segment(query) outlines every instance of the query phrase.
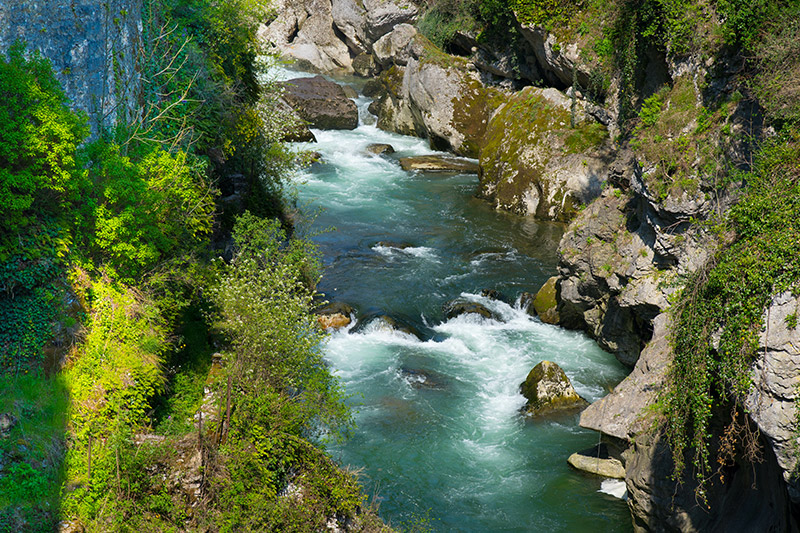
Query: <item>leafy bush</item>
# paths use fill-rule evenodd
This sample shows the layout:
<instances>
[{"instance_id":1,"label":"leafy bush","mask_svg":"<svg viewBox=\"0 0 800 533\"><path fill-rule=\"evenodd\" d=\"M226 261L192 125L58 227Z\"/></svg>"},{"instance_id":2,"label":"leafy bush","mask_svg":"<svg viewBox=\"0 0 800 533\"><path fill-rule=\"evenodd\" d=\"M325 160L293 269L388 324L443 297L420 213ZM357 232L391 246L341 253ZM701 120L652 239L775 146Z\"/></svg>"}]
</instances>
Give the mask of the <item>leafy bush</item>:
<instances>
[{"instance_id":1,"label":"leafy bush","mask_svg":"<svg viewBox=\"0 0 800 533\"><path fill-rule=\"evenodd\" d=\"M695 275L683 291L674 313L677 321L673 340L674 354L664 400L665 426L671 447L678 478L685 468L684 453L691 449L694 474L700 483L698 491L702 498L706 481L712 476L710 450L710 421L715 409L729 401L735 414L745 412L744 400L751 387L750 368L755 358L765 310L773 295L800 288L800 243L794 226L800 214L800 139L795 132L789 132L767 144L759 154L754 171L746 176L747 193L740 203L731 210L730 228L736 231L736 242L718 252L712 263ZM733 432L746 449L755 438L734 414L726 432ZM730 454L717 459L720 465L733 458L734 450L724 450Z\"/></svg>"}]
</instances>

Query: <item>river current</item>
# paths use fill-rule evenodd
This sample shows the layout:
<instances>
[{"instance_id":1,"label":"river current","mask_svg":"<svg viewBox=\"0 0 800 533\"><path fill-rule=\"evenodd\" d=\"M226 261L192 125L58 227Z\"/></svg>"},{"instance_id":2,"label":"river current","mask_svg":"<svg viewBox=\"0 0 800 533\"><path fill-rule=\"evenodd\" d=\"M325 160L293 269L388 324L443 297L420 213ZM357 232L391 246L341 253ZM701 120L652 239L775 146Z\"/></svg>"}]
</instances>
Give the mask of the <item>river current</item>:
<instances>
[{"instance_id":1,"label":"river current","mask_svg":"<svg viewBox=\"0 0 800 533\"><path fill-rule=\"evenodd\" d=\"M334 333L325 346L325 357L350 394L357 428L350 439L329 449L340 463L361 471L361 481L378 504L381 517L399 527L424 517L434 531L562 531L566 532L631 531L630 516L624 501L603 492L603 480L576 472L565 463L570 454L597 444L598 434L579 428L577 414L527 421L518 412L525 402L518 387L535 364L544 359L559 363L584 399L597 400L625 376L625 368L584 335L541 323L518 307L521 292L534 292L556 271L556 248L564 226L495 211L473 196L478 181L475 175L404 172L397 162L400 157L435 153L425 140L380 131L367 111L368 99L358 98L362 124L354 131L313 131L319 142L302 147L322 153L323 161L301 172L296 181L298 201L304 214L313 220L312 231L323 255L324 275L319 288L329 300L349 303L363 316L389 315L416 329L422 338L388 328L378 320ZM482 303L496 314L497 320L465 315L446 320L441 306L458 297ZM389 143L397 151L389 157L367 153L370 143ZM496 289L506 302L480 296L482 289Z\"/></svg>"}]
</instances>

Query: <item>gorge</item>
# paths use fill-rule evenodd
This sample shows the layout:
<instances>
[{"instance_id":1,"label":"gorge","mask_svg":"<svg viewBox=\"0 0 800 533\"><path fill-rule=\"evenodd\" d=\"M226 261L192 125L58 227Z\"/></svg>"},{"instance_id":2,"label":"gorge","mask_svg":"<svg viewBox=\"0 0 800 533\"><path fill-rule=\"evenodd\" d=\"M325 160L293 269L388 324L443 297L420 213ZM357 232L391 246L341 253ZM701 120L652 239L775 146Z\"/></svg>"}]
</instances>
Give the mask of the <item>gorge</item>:
<instances>
[{"instance_id":1,"label":"gorge","mask_svg":"<svg viewBox=\"0 0 800 533\"><path fill-rule=\"evenodd\" d=\"M137 529L203 531L527 531L796 531L800 508L797 462L800 367L800 245L795 224L800 214L800 9L796 2L724 0L508 0L229 0L88 0L42 3L0 4L0 114L0 202L3 212L0 258L0 531L111 531ZM535 364L553 360L536 368L575 400L571 408L539 415Z\"/></svg>"}]
</instances>

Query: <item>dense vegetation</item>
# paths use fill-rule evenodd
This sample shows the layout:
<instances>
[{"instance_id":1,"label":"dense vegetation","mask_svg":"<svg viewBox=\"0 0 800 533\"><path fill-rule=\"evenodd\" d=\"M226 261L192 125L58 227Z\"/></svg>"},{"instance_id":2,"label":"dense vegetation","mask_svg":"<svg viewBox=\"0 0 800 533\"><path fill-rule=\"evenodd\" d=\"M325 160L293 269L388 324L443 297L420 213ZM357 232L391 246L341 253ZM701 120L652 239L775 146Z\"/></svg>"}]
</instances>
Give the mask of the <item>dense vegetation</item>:
<instances>
[{"instance_id":1,"label":"dense vegetation","mask_svg":"<svg viewBox=\"0 0 800 533\"><path fill-rule=\"evenodd\" d=\"M358 519L363 529L378 530L385 526L372 514L365 512L365 499L353 475L339 469L322 450L324 439L343 437L351 424L340 387L321 359L319 347L324 338L311 314L319 274L316 253L311 243L288 234L281 221L289 205L283 185L296 160L281 140L292 121L274 104L280 92L274 83L258 81L264 69L255 37L256 23L270 15L262 1L148 0L143 8L145 38L137 59L143 81L142 114L127 122L89 136L91 118L72 111L46 60L18 42L0 62L0 207L4 218L0 241L0 412L12 423L0 437L0 531L52 531L61 519L91 531L141 530L302 531L323 528L329 518ZM237 187L248 189L238 206L220 201ZM232 237L232 258L214 260Z\"/></svg>"}]
</instances>

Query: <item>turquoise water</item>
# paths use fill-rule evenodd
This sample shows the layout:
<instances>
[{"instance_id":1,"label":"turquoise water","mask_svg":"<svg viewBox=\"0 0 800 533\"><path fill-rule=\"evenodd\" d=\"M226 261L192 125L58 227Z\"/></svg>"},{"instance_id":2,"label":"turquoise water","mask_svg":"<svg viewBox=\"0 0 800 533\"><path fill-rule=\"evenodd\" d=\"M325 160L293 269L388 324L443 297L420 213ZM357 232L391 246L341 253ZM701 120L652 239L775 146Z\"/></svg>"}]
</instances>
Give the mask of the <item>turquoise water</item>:
<instances>
[{"instance_id":1,"label":"turquoise water","mask_svg":"<svg viewBox=\"0 0 800 533\"><path fill-rule=\"evenodd\" d=\"M357 330L335 332L325 347L326 357L352 397L357 429L349 441L330 450L341 463L360 470L363 484L378 503L381 516L396 526L426 515L435 531L631 531L630 518L625 502L600 491L602 480L575 472L565 462L569 454L596 444L598 434L579 428L575 414L531 423L518 415L525 401L517 389L532 367L544 358L560 364L580 394L592 402L625 377L625 369L583 335L547 325L521 311L516 302L523 291L533 292L556 271L555 249L564 227L494 211L473 196L477 181L474 175L405 173L396 162L397 157L433 153L424 140L387 133L376 129L362 97L359 102L364 123L352 132L314 131L319 142L307 147L323 154L324 163L315 165L297 177L299 201L306 216L316 215L312 229L336 228L314 237L324 255L324 276L320 288L329 299L354 305L360 318L387 314L418 330L418 336L391 330L375 319ZM441 305L457 296L482 303L495 312L497 319L462 316L446 321ZM388 158L368 154L364 147L375 142L391 144L397 152ZM489 300L479 295L486 288L499 290L507 302ZM427 376L428 386L420 386L421 376Z\"/></svg>"}]
</instances>

